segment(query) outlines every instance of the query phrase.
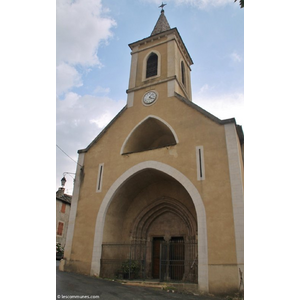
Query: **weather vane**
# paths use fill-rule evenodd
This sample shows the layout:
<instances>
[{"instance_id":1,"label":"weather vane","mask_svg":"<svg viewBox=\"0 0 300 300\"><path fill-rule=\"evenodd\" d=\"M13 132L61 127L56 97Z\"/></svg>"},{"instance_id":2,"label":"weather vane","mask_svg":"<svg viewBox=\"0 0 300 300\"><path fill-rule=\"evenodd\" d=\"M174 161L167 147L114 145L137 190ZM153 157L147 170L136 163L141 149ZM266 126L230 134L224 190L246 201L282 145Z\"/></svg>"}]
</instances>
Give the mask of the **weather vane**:
<instances>
[{"instance_id":1,"label":"weather vane","mask_svg":"<svg viewBox=\"0 0 300 300\"><path fill-rule=\"evenodd\" d=\"M162 4L158 7L161 8L159 7L163 8L161 10L162 13L164 11L163 7L167 5L168 4L164 4L162 1Z\"/></svg>"}]
</instances>

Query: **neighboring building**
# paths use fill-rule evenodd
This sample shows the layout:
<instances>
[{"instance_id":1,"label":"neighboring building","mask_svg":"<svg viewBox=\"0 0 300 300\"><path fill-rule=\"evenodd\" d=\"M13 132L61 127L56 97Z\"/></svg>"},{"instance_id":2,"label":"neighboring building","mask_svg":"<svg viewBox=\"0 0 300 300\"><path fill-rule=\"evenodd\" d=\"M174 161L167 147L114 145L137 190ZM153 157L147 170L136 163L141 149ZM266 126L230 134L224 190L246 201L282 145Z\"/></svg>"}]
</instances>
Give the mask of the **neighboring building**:
<instances>
[{"instance_id":1,"label":"neighboring building","mask_svg":"<svg viewBox=\"0 0 300 300\"><path fill-rule=\"evenodd\" d=\"M70 213L72 196L68 195L64 193L65 189L64 187L60 187L56 193L56 242L61 244L62 247L65 247L66 241L66 236L68 228L69 217Z\"/></svg>"},{"instance_id":2,"label":"neighboring building","mask_svg":"<svg viewBox=\"0 0 300 300\"><path fill-rule=\"evenodd\" d=\"M79 156L66 245L64 270L99 276L133 276L144 279L151 278L197 283L200 291L218 294L236 292L240 284L239 271L244 269L243 240L244 236L243 221L244 206L243 201L243 146L244 140L242 128L232 119L220 120L192 102L190 71L193 62L177 29L171 29L163 10L150 36L129 45L132 54L127 104L102 132L84 149L78 151ZM126 274L126 264L131 267L131 275Z\"/></svg>"}]
</instances>

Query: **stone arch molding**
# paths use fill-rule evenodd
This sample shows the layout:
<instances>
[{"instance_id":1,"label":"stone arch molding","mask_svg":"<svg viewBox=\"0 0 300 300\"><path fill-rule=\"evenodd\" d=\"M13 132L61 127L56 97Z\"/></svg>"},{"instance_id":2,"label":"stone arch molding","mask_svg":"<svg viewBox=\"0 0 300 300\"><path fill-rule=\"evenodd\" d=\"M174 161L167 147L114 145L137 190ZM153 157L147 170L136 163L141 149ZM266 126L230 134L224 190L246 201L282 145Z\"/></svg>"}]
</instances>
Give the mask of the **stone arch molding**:
<instances>
[{"instance_id":1,"label":"stone arch molding","mask_svg":"<svg viewBox=\"0 0 300 300\"><path fill-rule=\"evenodd\" d=\"M142 120L134 127L126 138L121 148L120 154L123 154L137 152L159 148L174 145L178 143L178 138L174 129L164 120L156 116L152 115L148 115L147 117Z\"/></svg>"},{"instance_id":2,"label":"stone arch molding","mask_svg":"<svg viewBox=\"0 0 300 300\"><path fill-rule=\"evenodd\" d=\"M95 228L93 251L90 275L95 276L100 276L100 264L102 248L103 233L105 222L106 213L114 196L117 191L126 181L128 179L136 173L146 169L154 169L162 172L170 176L179 182L186 190L189 194L195 206L197 216L198 246L198 286L200 291L208 292L208 257L207 238L206 215L205 208L201 197L198 191L188 178L178 170L166 164L155 161L146 161L138 164L129 169L120 176L112 185L106 194L99 209L96 221Z\"/></svg>"},{"instance_id":3,"label":"stone arch molding","mask_svg":"<svg viewBox=\"0 0 300 300\"><path fill-rule=\"evenodd\" d=\"M183 222L186 226L188 230L188 237L195 237L197 229L196 226L196 222L193 216L183 204L176 200L169 197L165 197L163 196L158 199L148 206L143 209L136 218L134 223L132 229L131 239L138 241L146 241L147 237L147 233L150 226L155 219L160 215L166 212L170 212L179 217Z\"/></svg>"}]
</instances>

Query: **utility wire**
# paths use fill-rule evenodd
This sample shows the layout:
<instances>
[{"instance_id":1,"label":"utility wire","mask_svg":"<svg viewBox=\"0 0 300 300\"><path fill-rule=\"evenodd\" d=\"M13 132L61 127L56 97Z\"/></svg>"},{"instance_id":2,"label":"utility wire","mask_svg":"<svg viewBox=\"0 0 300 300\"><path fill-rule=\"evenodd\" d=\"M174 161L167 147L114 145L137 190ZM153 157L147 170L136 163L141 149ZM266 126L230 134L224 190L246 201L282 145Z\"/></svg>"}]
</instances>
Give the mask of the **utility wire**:
<instances>
[{"instance_id":1,"label":"utility wire","mask_svg":"<svg viewBox=\"0 0 300 300\"><path fill-rule=\"evenodd\" d=\"M58 148L67 156L78 165L81 167L83 167L79 164L72 158L63 150L56 144L57 149Z\"/></svg>"}]
</instances>

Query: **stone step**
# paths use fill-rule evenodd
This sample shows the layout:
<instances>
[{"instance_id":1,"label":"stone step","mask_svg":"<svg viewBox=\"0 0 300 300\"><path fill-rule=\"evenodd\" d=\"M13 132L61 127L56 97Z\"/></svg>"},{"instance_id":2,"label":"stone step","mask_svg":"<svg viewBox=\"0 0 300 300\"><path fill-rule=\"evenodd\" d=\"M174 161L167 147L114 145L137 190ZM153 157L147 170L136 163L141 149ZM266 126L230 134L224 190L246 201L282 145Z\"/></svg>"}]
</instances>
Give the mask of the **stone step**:
<instances>
[{"instance_id":1,"label":"stone step","mask_svg":"<svg viewBox=\"0 0 300 300\"><path fill-rule=\"evenodd\" d=\"M121 284L132 286L149 287L163 289L164 287L164 285L157 283L151 283L135 282L124 282Z\"/></svg>"},{"instance_id":2,"label":"stone step","mask_svg":"<svg viewBox=\"0 0 300 300\"><path fill-rule=\"evenodd\" d=\"M135 286L146 287L158 288L160 289L171 290L173 289L179 291L186 291L194 293L198 293L198 286L197 284L185 283L162 282L152 281L126 281L122 280L121 283L125 285Z\"/></svg>"},{"instance_id":3,"label":"stone step","mask_svg":"<svg viewBox=\"0 0 300 300\"><path fill-rule=\"evenodd\" d=\"M124 281L123 279L122 284L136 286L142 286L157 287L161 288L165 286L166 284L162 282L152 281Z\"/></svg>"}]
</instances>

